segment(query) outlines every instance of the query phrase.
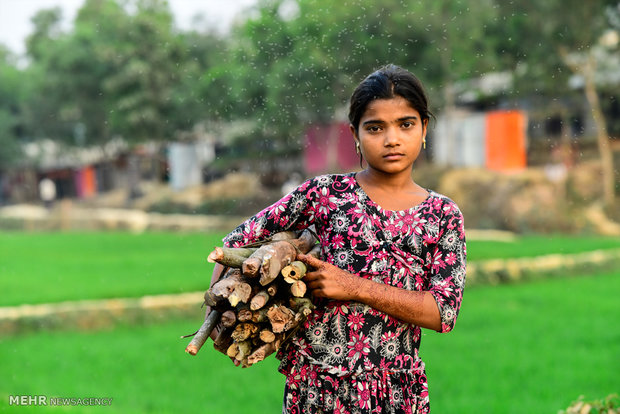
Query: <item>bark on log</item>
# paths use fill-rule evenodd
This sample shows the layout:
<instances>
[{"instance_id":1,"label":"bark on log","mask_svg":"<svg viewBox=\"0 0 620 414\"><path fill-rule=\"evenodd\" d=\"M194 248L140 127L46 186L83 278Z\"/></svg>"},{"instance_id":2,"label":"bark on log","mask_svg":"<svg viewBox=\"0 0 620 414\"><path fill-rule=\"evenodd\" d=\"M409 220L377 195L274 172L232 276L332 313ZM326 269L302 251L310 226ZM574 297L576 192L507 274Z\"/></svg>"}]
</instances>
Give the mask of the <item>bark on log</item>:
<instances>
[{"instance_id":1,"label":"bark on log","mask_svg":"<svg viewBox=\"0 0 620 414\"><path fill-rule=\"evenodd\" d=\"M191 355L195 356L210 335L212 331L220 319L221 313L216 310L212 309L206 317L204 322L196 334L186 348L185 351Z\"/></svg>"},{"instance_id":2,"label":"bark on log","mask_svg":"<svg viewBox=\"0 0 620 414\"><path fill-rule=\"evenodd\" d=\"M317 244L312 247L312 248L307 254L312 256L318 259L320 258L320 253L321 247L320 249L320 244Z\"/></svg>"},{"instance_id":3,"label":"bark on log","mask_svg":"<svg viewBox=\"0 0 620 414\"><path fill-rule=\"evenodd\" d=\"M281 241L268 244L260 269L260 284L264 286L274 281L282 269L293 261L297 255L297 251L291 241Z\"/></svg>"},{"instance_id":4,"label":"bark on log","mask_svg":"<svg viewBox=\"0 0 620 414\"><path fill-rule=\"evenodd\" d=\"M248 365L251 365L261 361L276 351L276 346L275 342L271 342L265 344L261 346L253 352L248 356L247 361Z\"/></svg>"},{"instance_id":5,"label":"bark on log","mask_svg":"<svg viewBox=\"0 0 620 414\"><path fill-rule=\"evenodd\" d=\"M218 335L214 341L214 348L218 351L225 354L227 353L227 349L229 348L233 341L231 335L232 329L228 328L229 329L222 329L218 334Z\"/></svg>"},{"instance_id":6,"label":"bark on log","mask_svg":"<svg viewBox=\"0 0 620 414\"><path fill-rule=\"evenodd\" d=\"M268 243L277 241L288 240L293 239L297 237L296 233L292 231L287 231L274 234L260 247L247 258L243 263L241 267L243 274L250 277L256 277L259 275L260 267L263 261L263 257L267 249Z\"/></svg>"},{"instance_id":7,"label":"bark on log","mask_svg":"<svg viewBox=\"0 0 620 414\"><path fill-rule=\"evenodd\" d=\"M263 259L260 270L261 277L260 282L263 286L272 282L279 274L282 269L293 262L296 258L298 252L305 253L309 252L315 245L317 240L309 230L304 230L298 238L284 241L270 243L266 248L266 252L263 256Z\"/></svg>"},{"instance_id":8,"label":"bark on log","mask_svg":"<svg viewBox=\"0 0 620 414\"><path fill-rule=\"evenodd\" d=\"M207 290L204 295L204 304L213 308L220 308L225 304L227 303L227 299L221 296L215 295L211 290Z\"/></svg>"},{"instance_id":9,"label":"bark on log","mask_svg":"<svg viewBox=\"0 0 620 414\"><path fill-rule=\"evenodd\" d=\"M219 263L225 266L233 268L241 268L243 261L249 257L253 253L258 249L254 248L237 248L215 247L213 251L208 256L207 260L211 263Z\"/></svg>"},{"instance_id":10,"label":"bark on log","mask_svg":"<svg viewBox=\"0 0 620 414\"><path fill-rule=\"evenodd\" d=\"M316 238L312 232L306 229L302 232L298 238L288 241L294 245L296 249L303 253L308 253L315 246L317 242Z\"/></svg>"},{"instance_id":11,"label":"bark on log","mask_svg":"<svg viewBox=\"0 0 620 414\"><path fill-rule=\"evenodd\" d=\"M302 313L306 315L306 316L310 313L315 309L315 305L311 301L309 298L302 297L304 298L292 297L294 298L290 298L289 303L292 309L293 309L298 313Z\"/></svg>"},{"instance_id":12,"label":"bark on log","mask_svg":"<svg viewBox=\"0 0 620 414\"><path fill-rule=\"evenodd\" d=\"M238 269L231 269L225 276L224 278L217 281L209 290L211 295L215 297L215 302L219 304L219 298L227 298L229 302L234 308L240 301L246 303L249 299L252 289L252 288L245 280Z\"/></svg>"}]
</instances>

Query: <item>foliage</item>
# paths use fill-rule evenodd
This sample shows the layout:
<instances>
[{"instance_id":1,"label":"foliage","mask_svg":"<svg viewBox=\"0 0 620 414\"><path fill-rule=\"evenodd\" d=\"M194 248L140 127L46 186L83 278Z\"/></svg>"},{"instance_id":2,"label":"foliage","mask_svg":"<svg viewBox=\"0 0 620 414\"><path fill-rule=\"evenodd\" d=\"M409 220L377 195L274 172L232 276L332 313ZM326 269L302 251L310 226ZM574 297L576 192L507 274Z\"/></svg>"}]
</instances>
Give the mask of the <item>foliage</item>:
<instances>
[{"instance_id":1,"label":"foliage","mask_svg":"<svg viewBox=\"0 0 620 414\"><path fill-rule=\"evenodd\" d=\"M21 150L19 143L19 131L22 126L23 121L20 116L20 110L23 103L24 95L24 88L20 81L20 74L16 64L15 59L10 52L0 45L0 149L0 170L14 163L19 157Z\"/></svg>"},{"instance_id":2,"label":"foliage","mask_svg":"<svg viewBox=\"0 0 620 414\"><path fill-rule=\"evenodd\" d=\"M10 105L17 108L8 119L0 104L0 132L19 123L17 134L22 139L47 137L80 145L102 144L119 135L131 142L174 139L180 131L189 131L198 123L206 124L208 130L215 130L215 122L244 123L252 127L236 136L240 157L300 151L300 137L308 125L346 119L347 98L361 78L383 64L396 63L413 71L426 83L434 112L443 107L449 112L466 82L491 72L515 73L515 88L505 94L548 94L554 98L571 93L567 84L571 74L562 60L560 50L585 51L619 20L616 2L609 0L560 2L555 0L539 4L485 0L472 5L461 0L443 0L429 3L400 0L385 0L379 6L372 0L262 0L225 37L208 29L182 32L175 28L169 8L165 0L85 0L70 30L62 30L60 9L41 10L33 19L34 29L27 41L29 65L15 72L8 88L22 87L21 100ZM617 90L618 82L611 82L605 89L611 97Z\"/></svg>"},{"instance_id":3,"label":"foliage","mask_svg":"<svg viewBox=\"0 0 620 414\"><path fill-rule=\"evenodd\" d=\"M209 62L212 45L219 45L220 40L211 35L194 33L180 35L174 30L172 16L164 0L135 0L126 5L114 0L86 0L76 17L71 32L62 32L57 27L60 17L57 10L42 10L33 19L35 29L28 42L28 52L31 63L23 75L31 79L39 93L33 96L29 106L31 135L37 137L49 137L79 145L92 145L103 144L119 135L131 142L171 139L177 131L190 129L203 118L204 100L191 91Z\"/></svg>"}]
</instances>

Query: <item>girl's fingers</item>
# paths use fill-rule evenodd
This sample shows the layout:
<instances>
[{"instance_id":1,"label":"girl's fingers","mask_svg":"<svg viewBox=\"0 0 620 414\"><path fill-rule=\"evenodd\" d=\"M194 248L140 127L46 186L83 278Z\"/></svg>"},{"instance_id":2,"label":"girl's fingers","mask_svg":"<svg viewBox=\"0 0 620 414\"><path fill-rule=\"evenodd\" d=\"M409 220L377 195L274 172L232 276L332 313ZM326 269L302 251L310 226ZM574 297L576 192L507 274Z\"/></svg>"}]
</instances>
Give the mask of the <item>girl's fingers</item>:
<instances>
[{"instance_id":1,"label":"girl's fingers","mask_svg":"<svg viewBox=\"0 0 620 414\"><path fill-rule=\"evenodd\" d=\"M320 267L324 264L324 262L312 256L303 254L299 254L297 257L298 259L306 264L315 268L319 268Z\"/></svg>"}]
</instances>

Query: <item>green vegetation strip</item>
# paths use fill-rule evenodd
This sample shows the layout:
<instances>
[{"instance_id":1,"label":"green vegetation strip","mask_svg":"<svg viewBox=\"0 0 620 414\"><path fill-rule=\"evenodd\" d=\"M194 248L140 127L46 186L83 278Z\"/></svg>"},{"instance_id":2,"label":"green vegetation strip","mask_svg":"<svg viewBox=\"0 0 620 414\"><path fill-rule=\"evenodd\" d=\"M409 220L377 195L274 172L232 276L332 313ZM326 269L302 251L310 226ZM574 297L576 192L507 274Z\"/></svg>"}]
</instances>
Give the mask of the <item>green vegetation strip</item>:
<instances>
[{"instance_id":1,"label":"green vegetation strip","mask_svg":"<svg viewBox=\"0 0 620 414\"><path fill-rule=\"evenodd\" d=\"M0 307L70 301L133 297L149 295L184 293L205 290L209 285L212 267L205 259L214 246L221 245L221 239L225 233L147 233L135 234L119 232L86 233L0 233Z\"/></svg>"},{"instance_id":2,"label":"green vegetation strip","mask_svg":"<svg viewBox=\"0 0 620 414\"><path fill-rule=\"evenodd\" d=\"M420 354L427 364L433 413L515 413L557 413L583 394L586 399L600 399L620 389L620 378L617 374L617 357L620 353L620 309L617 305L617 293L620 289L620 269L614 272L591 274L586 277L538 280L529 283L482 286L466 291L462 310L454 331L444 335L425 330ZM227 357L215 352L208 343L195 358L183 353L187 342L178 336L197 329L195 318L177 318L155 324L124 325L98 331L41 332L0 338L0 364L4 372L0 394L0 411L17 412L17 407L8 407L9 395L38 395L75 398L96 397L114 398L110 407L71 407L71 412L80 413L104 412L109 413L151 412L158 413L198 412L211 414L280 412L284 377L276 371L278 361L272 357L248 369L235 368ZM18 412L66 412L52 407L22 407Z\"/></svg>"},{"instance_id":3,"label":"green vegetation strip","mask_svg":"<svg viewBox=\"0 0 620 414\"><path fill-rule=\"evenodd\" d=\"M207 290L213 265L206 263L206 257L213 247L221 244L221 239L225 233L159 233L149 232L138 234L119 232L41 233L1 232L0 237L0 307L82 300L138 297L150 295L183 293ZM468 264L475 264L483 260L540 256L552 254L570 254L601 250L620 249L620 239L609 237L552 235L548 236L523 236L509 242L474 240L468 241Z\"/></svg>"}]
</instances>

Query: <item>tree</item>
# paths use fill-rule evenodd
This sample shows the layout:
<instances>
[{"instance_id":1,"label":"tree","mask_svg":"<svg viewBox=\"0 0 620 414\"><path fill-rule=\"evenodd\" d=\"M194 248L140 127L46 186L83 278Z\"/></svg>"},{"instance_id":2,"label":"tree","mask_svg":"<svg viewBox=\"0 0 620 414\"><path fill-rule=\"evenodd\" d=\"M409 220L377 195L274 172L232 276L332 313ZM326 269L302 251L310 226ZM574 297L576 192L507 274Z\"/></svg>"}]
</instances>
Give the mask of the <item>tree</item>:
<instances>
[{"instance_id":1,"label":"tree","mask_svg":"<svg viewBox=\"0 0 620 414\"><path fill-rule=\"evenodd\" d=\"M23 85L21 82L21 72L17 67L15 58L4 46L0 45L0 152L0 170L18 161L21 153L21 148L19 144L20 133L22 121Z\"/></svg>"},{"instance_id":2,"label":"tree","mask_svg":"<svg viewBox=\"0 0 620 414\"><path fill-rule=\"evenodd\" d=\"M484 52L489 49L485 22L494 17L490 1L484 3L490 7L468 8L466 4L457 0L443 0L429 4L411 1L387 0L379 4L370 0L339 2L324 0L277 0L259 2L256 16L246 21L234 39L233 60L238 86L232 85L232 91L241 103L236 111L244 116L252 116L275 141L290 149L295 149L299 132L309 123L343 119L348 97L362 77L386 63L395 63L412 70L427 84L434 101L441 100L439 91L450 88L455 80L479 75L494 66L493 54ZM453 92L443 93L444 101L453 101Z\"/></svg>"},{"instance_id":3,"label":"tree","mask_svg":"<svg viewBox=\"0 0 620 414\"><path fill-rule=\"evenodd\" d=\"M526 3L503 3L505 15L514 16L518 19L521 30L513 33L518 40L524 62L527 62L527 70L523 72L523 78L537 85L539 90L557 94L556 88L561 84L561 90L568 90L568 79L570 75L577 75L583 82L583 93L591 109L596 128L597 142L603 174L602 178L604 194L604 202L607 208L613 208L615 201L615 175L606 120L600 104L600 90L603 85L600 78L601 72L597 70L597 62L603 63L619 51L617 43L611 48L600 43L603 36L611 27L610 17L618 14L618 2L610 0L594 0L586 2L574 0L550 0L535 4Z\"/></svg>"}]
</instances>

